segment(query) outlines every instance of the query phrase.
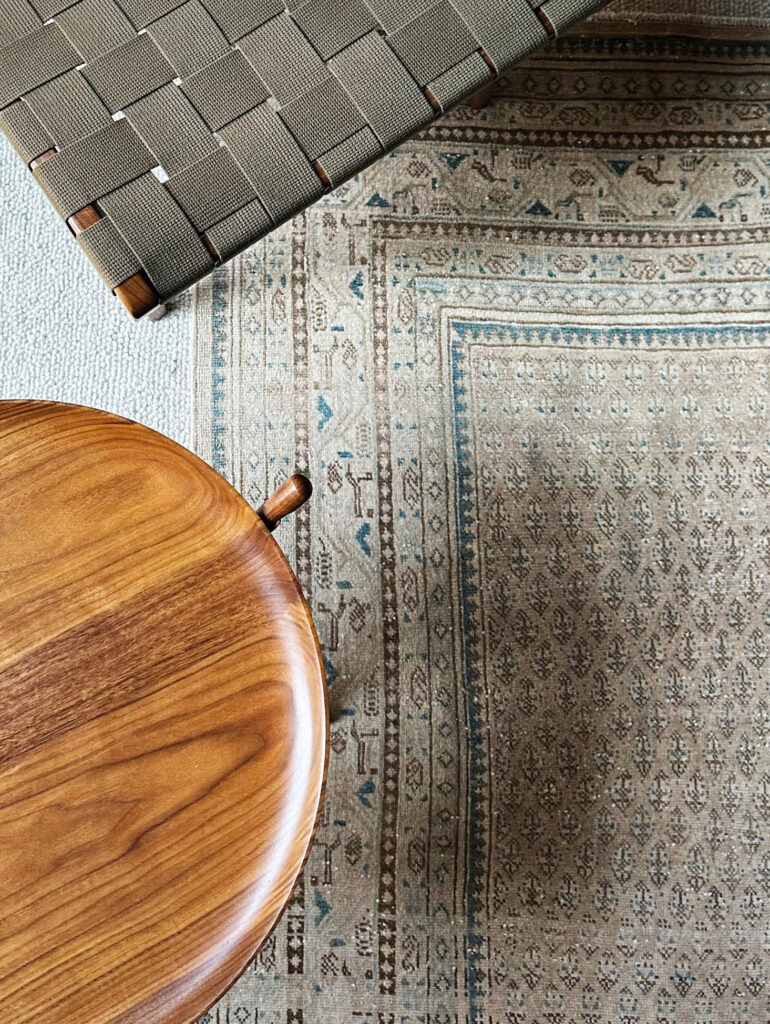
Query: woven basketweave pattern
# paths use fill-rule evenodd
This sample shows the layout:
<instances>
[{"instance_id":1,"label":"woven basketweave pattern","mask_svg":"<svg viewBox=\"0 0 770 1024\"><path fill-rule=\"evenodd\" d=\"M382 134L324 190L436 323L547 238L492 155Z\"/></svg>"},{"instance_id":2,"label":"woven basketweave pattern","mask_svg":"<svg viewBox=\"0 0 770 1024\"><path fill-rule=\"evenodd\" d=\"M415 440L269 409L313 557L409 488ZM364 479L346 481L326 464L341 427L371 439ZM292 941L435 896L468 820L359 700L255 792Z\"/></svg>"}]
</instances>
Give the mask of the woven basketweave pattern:
<instances>
[{"instance_id":1,"label":"woven basketweave pattern","mask_svg":"<svg viewBox=\"0 0 770 1024\"><path fill-rule=\"evenodd\" d=\"M167 0L0 0L0 125L64 219L91 211L77 238L111 289L137 274L145 274L162 300L180 291L377 158L567 26L603 5L604 0L507 0Z\"/></svg>"}]
</instances>

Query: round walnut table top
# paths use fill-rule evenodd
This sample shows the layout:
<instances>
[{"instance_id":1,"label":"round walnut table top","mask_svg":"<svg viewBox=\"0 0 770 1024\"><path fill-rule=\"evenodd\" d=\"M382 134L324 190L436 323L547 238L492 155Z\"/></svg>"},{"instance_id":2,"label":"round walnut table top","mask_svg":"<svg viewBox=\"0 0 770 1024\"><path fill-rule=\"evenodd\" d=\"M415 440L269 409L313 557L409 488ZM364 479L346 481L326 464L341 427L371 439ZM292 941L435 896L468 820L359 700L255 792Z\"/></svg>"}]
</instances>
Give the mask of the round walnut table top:
<instances>
[{"instance_id":1,"label":"round walnut table top","mask_svg":"<svg viewBox=\"0 0 770 1024\"><path fill-rule=\"evenodd\" d=\"M226 482L191 453L144 427L105 413L49 403L0 402L0 1008L12 1024L191 1024L238 976L279 917L306 858L321 800L328 730L323 674L310 614L289 565L263 522Z\"/></svg>"}]
</instances>

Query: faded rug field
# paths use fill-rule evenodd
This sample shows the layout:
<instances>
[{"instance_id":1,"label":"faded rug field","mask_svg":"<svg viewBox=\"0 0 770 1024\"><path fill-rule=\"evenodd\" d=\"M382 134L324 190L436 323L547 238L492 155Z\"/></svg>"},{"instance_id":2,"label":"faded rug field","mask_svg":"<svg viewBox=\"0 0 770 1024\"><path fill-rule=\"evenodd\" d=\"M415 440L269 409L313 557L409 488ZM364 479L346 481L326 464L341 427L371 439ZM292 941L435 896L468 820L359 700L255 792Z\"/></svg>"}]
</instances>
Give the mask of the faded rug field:
<instances>
[{"instance_id":1,"label":"faded rug field","mask_svg":"<svg viewBox=\"0 0 770 1024\"><path fill-rule=\"evenodd\" d=\"M256 504L297 465L315 480L316 496L280 537L311 600L325 654L334 716L326 809L303 881L274 936L239 982L204 1020L220 1024L601 1024L605 1022L757 1022L770 1016L770 214L770 20L746 3L726 19L715 4L681 5L667 30L663 3L629 27L612 9L586 35L565 37L503 81L497 102L482 114L462 108L199 287L195 300L196 444Z\"/></svg>"}]
</instances>

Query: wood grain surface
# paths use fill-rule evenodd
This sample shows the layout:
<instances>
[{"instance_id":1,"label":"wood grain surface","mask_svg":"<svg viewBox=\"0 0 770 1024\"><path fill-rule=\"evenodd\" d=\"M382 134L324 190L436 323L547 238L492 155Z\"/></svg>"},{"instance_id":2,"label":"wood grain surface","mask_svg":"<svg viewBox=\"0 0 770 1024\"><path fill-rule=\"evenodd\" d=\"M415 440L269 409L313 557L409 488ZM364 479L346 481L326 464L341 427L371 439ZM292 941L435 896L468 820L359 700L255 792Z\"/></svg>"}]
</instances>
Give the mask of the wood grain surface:
<instances>
[{"instance_id":1,"label":"wood grain surface","mask_svg":"<svg viewBox=\"0 0 770 1024\"><path fill-rule=\"evenodd\" d=\"M325 687L314 628L300 589L280 549L254 511L218 475L189 452L144 427L104 413L58 404L0 402L0 1008L12 1024L192 1024L241 972L282 911L309 849L322 794L328 732Z\"/></svg>"}]
</instances>

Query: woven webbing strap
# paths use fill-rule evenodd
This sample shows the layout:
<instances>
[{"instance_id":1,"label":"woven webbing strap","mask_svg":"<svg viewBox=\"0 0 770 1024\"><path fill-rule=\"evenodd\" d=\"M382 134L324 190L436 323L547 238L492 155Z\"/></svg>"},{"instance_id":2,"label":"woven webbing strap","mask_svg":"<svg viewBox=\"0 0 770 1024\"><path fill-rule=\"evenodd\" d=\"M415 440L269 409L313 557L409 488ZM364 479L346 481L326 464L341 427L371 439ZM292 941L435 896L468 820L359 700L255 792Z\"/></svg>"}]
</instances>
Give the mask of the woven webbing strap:
<instances>
[{"instance_id":1,"label":"woven webbing strap","mask_svg":"<svg viewBox=\"0 0 770 1024\"><path fill-rule=\"evenodd\" d=\"M143 270L162 299L180 291L415 132L562 29L604 5L602 0L309 0L0 0L0 126L26 162L35 162L34 173L64 219L90 206L103 219L78 235L82 246L112 289L123 275Z\"/></svg>"}]
</instances>

